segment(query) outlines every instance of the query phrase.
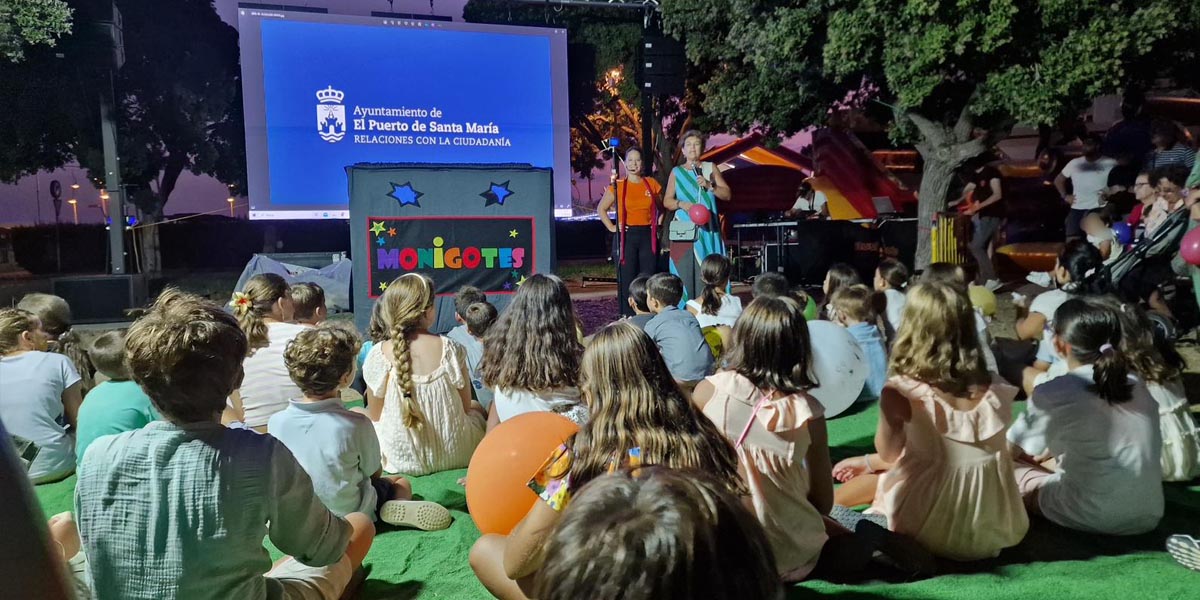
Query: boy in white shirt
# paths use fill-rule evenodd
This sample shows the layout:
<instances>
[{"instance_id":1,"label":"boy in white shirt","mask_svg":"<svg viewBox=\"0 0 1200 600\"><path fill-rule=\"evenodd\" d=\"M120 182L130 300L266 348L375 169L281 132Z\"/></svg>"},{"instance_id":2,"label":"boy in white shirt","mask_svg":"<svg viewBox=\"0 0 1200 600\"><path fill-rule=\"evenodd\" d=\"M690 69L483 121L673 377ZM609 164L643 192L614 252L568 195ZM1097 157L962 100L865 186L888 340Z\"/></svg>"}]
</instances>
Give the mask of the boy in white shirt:
<instances>
[{"instance_id":1,"label":"boy in white shirt","mask_svg":"<svg viewBox=\"0 0 1200 600\"><path fill-rule=\"evenodd\" d=\"M300 333L287 347L283 357L290 376L303 393L304 398L291 400L288 407L272 416L268 424L268 431L285 445L312 479L313 489L332 513L339 515L356 512L372 515L389 524L414 527L427 530L448 528L451 518L448 511L433 502L412 502L411 484L401 476L382 476L382 461L378 438L369 416L346 409L339 393L353 380L360 341L355 331L329 324L323 324Z\"/></svg>"}]
</instances>

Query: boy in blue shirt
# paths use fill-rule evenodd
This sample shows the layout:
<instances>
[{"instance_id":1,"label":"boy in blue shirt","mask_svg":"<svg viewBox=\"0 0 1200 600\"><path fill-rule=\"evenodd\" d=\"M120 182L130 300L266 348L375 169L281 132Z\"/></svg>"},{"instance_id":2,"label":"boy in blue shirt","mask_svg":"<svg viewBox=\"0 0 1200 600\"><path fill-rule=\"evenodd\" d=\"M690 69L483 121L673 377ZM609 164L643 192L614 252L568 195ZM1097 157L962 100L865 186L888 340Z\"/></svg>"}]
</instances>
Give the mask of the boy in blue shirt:
<instances>
[{"instance_id":1,"label":"boy in blue shirt","mask_svg":"<svg viewBox=\"0 0 1200 600\"><path fill-rule=\"evenodd\" d=\"M648 308L656 315L647 322L644 330L656 343L673 377L689 391L700 381L712 373L714 364L712 351L695 316L677 308L683 294L682 279L672 274L660 272L649 279L646 286Z\"/></svg>"},{"instance_id":2,"label":"boy in blue shirt","mask_svg":"<svg viewBox=\"0 0 1200 600\"><path fill-rule=\"evenodd\" d=\"M401 476L382 476L381 452L375 428L367 415L347 410L341 400L341 390L349 385L355 374L354 362L360 343L357 334L350 329L331 324L322 324L299 333L284 351L284 362L292 379L304 394L303 398L291 399L287 408L273 415L268 422L268 432L287 447L312 480L313 489L330 511L339 516L355 512L372 515L389 524L430 529L445 529L451 520L448 510L433 502L412 502L411 484Z\"/></svg>"},{"instance_id":3,"label":"boy in blue shirt","mask_svg":"<svg viewBox=\"0 0 1200 600\"><path fill-rule=\"evenodd\" d=\"M878 399L887 378L887 352L879 324L879 319L873 304L874 293L863 284L837 290L832 297L830 305L833 310L834 321L846 328L853 336L863 351L868 365L868 376L863 389L857 401L869 401Z\"/></svg>"}]
</instances>

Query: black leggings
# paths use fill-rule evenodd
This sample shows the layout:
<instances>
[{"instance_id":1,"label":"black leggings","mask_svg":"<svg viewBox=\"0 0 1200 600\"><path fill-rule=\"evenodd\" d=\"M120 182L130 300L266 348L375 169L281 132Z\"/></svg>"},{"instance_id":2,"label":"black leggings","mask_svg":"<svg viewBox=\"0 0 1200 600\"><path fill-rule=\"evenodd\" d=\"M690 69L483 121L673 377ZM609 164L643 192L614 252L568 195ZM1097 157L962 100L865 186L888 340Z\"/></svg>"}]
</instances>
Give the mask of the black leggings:
<instances>
[{"instance_id":1,"label":"black leggings","mask_svg":"<svg viewBox=\"0 0 1200 600\"><path fill-rule=\"evenodd\" d=\"M618 306L622 316L630 316L634 314L628 303L630 283L639 276L646 275L651 275L657 272L657 258L654 254L652 246L652 235L650 226L628 226L625 233L625 262L621 265L620 256L620 234L613 234L613 258L616 263L619 289L618 300Z\"/></svg>"}]
</instances>

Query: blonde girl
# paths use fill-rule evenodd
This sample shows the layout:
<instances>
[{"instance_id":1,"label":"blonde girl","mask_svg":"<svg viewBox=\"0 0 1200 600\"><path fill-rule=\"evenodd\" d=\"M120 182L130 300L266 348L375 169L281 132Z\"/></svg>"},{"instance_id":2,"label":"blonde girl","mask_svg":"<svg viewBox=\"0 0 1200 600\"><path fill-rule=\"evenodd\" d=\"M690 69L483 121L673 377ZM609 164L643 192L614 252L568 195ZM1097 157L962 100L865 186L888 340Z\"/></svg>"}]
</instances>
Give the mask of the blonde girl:
<instances>
[{"instance_id":1,"label":"blonde girl","mask_svg":"<svg viewBox=\"0 0 1200 600\"><path fill-rule=\"evenodd\" d=\"M231 396L229 405L223 417L224 422L238 421L261 432L265 432L267 422L272 415L286 408L290 399L304 396L289 376L283 357L287 344L306 328L302 325L292 323L293 307L289 286L283 277L271 272L250 277L242 291L233 294L230 306L249 342L249 353L243 364L245 374L242 386Z\"/></svg>"},{"instance_id":2,"label":"blonde girl","mask_svg":"<svg viewBox=\"0 0 1200 600\"><path fill-rule=\"evenodd\" d=\"M693 408L672 377L655 343L642 331L628 322L618 322L601 329L594 337L583 356L581 389L592 417L569 442L555 451L529 485L542 498L508 536L492 534L483 536L471 550L470 563L482 583L496 598L523 599L541 565L558 559L545 553L545 548L563 510L567 508L574 493L590 481L619 468L646 465L694 469L710 474L729 492L744 496L744 486L739 477L736 454L719 430Z\"/></svg>"},{"instance_id":3,"label":"blonde girl","mask_svg":"<svg viewBox=\"0 0 1200 600\"><path fill-rule=\"evenodd\" d=\"M834 499L844 507L874 501L868 513L876 515L893 531L913 538L932 554L957 560L973 560L994 557L1003 549L1019 543L1029 526L1013 472L1013 460L1005 436L1012 419L1012 401L1018 390L988 372L974 326L974 311L967 296L945 283L921 283L909 290L901 327L891 355L891 375L880 398L881 413L875 439L876 454L865 456L853 470L857 476L839 489Z\"/></svg>"},{"instance_id":4,"label":"blonde girl","mask_svg":"<svg viewBox=\"0 0 1200 600\"><path fill-rule=\"evenodd\" d=\"M484 411L472 398L465 350L453 340L428 332L435 318L433 281L423 275L410 273L393 280L379 300L381 321L389 337L371 348L364 363L363 376L368 388L368 414L375 423L383 458L383 469L388 472L418 475L466 467L484 432Z\"/></svg>"}]
</instances>

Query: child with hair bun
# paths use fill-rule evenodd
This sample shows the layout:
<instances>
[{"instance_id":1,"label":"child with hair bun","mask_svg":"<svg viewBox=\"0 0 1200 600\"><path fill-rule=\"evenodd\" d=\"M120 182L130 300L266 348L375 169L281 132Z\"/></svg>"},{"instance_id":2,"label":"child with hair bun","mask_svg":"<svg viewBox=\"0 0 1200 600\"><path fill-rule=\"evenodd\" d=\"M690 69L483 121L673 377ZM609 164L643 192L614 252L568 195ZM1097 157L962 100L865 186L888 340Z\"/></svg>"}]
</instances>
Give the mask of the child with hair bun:
<instances>
[{"instance_id":1,"label":"child with hair bun","mask_svg":"<svg viewBox=\"0 0 1200 600\"><path fill-rule=\"evenodd\" d=\"M302 393L289 376L283 356L287 344L305 329L305 325L292 323L294 307L289 286L282 276L264 272L249 279L241 292L235 292L229 305L249 343L248 354L243 364L245 376L240 388L230 397L230 405L223 418L224 422L239 421L260 432L266 432L266 425L271 416L287 407L289 399L302 397Z\"/></svg>"},{"instance_id":2,"label":"child with hair bun","mask_svg":"<svg viewBox=\"0 0 1200 600\"><path fill-rule=\"evenodd\" d=\"M363 376L368 388L367 411L375 424L383 456L383 468L389 472L419 475L465 467L484 433L485 421L483 409L472 398L470 376L465 351L457 342L428 332L435 318L433 282L422 274L408 273L393 280L379 300L381 321L389 339L372 346L363 366Z\"/></svg>"},{"instance_id":3,"label":"child with hair bun","mask_svg":"<svg viewBox=\"0 0 1200 600\"><path fill-rule=\"evenodd\" d=\"M1054 348L1070 368L1067 374L1036 387L1027 410L1009 432L1009 439L1022 455L1015 472L1027 509L1065 527L1100 534L1131 535L1154 530L1164 512L1161 457L1162 446L1158 406L1143 383L1131 375L1129 359L1122 350L1123 338L1120 317L1097 299L1075 298L1065 302L1054 312Z\"/></svg>"}]
</instances>

